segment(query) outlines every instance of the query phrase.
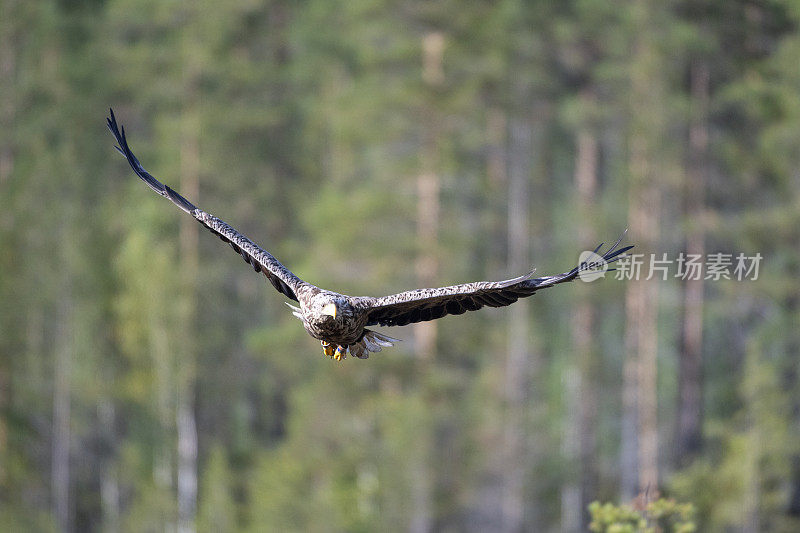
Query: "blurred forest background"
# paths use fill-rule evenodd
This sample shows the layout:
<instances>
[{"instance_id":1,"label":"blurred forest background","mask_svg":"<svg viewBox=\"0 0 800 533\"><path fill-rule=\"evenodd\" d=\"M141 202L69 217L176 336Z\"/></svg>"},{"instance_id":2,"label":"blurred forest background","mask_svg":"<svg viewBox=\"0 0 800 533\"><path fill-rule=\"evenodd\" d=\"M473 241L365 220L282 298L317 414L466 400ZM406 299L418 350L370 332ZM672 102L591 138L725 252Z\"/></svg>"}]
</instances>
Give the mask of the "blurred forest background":
<instances>
[{"instance_id":1,"label":"blurred forest background","mask_svg":"<svg viewBox=\"0 0 800 533\"><path fill-rule=\"evenodd\" d=\"M700 531L799 531L800 517L800 4L795 0L444 1L132 0L38 1L0 0L0 526L4 531L582 531L591 501L627 502L644 490L695 504ZM542 276L570 269L583 251L621 234L642 254L763 254L759 280L682 280L673 265L666 280L575 282L513 305L386 332L406 341L367 360L330 361L283 304L284 299L215 237L142 185L116 151L103 119L113 105L134 149L151 173L258 242L307 281L347 293L381 295L413 288L519 275L535 265Z\"/></svg>"}]
</instances>

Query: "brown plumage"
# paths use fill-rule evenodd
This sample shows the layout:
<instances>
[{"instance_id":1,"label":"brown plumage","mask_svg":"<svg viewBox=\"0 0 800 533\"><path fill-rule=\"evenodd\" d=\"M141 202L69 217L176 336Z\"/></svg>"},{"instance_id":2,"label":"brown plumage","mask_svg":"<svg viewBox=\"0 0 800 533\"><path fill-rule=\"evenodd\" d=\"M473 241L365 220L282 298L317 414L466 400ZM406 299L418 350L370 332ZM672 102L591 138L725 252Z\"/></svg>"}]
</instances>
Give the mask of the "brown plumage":
<instances>
[{"instance_id":1,"label":"brown plumage","mask_svg":"<svg viewBox=\"0 0 800 533\"><path fill-rule=\"evenodd\" d=\"M533 271L520 277L498 282L482 281L438 288L417 289L383 297L354 297L322 289L299 278L272 256L226 223L198 208L178 193L160 182L145 170L128 146L124 130L118 126L112 109L106 123L119 144L116 149L125 156L135 173L155 192L171 201L232 247L257 272L261 272L279 292L299 303L299 307L289 304L294 315L301 320L308 333L321 341L326 354L342 360L348 352L359 358L367 358L370 352L379 352L384 347L392 346L398 340L365 328L372 325L397 326L437 319L449 314L456 315L482 308L507 306L542 289L573 280L592 266L584 263L563 274L533 278ZM618 248L621 238L601 256L607 265L633 246Z\"/></svg>"}]
</instances>

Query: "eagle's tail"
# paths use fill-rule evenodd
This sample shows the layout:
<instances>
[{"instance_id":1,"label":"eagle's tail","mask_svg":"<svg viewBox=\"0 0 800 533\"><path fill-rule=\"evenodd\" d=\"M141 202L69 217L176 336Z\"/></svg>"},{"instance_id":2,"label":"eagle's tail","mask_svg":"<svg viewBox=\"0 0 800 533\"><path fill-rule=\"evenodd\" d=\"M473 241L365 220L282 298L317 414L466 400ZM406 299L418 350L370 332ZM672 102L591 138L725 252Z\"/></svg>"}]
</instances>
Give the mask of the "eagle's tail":
<instances>
[{"instance_id":1,"label":"eagle's tail","mask_svg":"<svg viewBox=\"0 0 800 533\"><path fill-rule=\"evenodd\" d=\"M300 308L293 305L287 302L284 303L292 310L292 314L297 318L301 320L303 319L302 312Z\"/></svg>"},{"instance_id":2,"label":"eagle's tail","mask_svg":"<svg viewBox=\"0 0 800 533\"><path fill-rule=\"evenodd\" d=\"M356 343L349 346L350 353L354 356L363 359L367 359L370 352L380 352L385 347L390 347L401 340L388 336L365 328L363 337Z\"/></svg>"}]
</instances>

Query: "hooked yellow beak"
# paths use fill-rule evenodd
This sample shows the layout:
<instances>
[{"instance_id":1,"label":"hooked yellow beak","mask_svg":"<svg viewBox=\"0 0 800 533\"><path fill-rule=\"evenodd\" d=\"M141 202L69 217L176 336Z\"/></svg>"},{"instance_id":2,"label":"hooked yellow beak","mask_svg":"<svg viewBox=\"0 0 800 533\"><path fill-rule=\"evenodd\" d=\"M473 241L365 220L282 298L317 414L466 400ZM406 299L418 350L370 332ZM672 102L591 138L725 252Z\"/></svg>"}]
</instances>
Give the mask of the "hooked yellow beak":
<instances>
[{"instance_id":1,"label":"hooked yellow beak","mask_svg":"<svg viewBox=\"0 0 800 533\"><path fill-rule=\"evenodd\" d=\"M336 303L329 303L324 306L322 310L323 314L331 316L335 319L336 319L337 312L337 308L335 304Z\"/></svg>"}]
</instances>

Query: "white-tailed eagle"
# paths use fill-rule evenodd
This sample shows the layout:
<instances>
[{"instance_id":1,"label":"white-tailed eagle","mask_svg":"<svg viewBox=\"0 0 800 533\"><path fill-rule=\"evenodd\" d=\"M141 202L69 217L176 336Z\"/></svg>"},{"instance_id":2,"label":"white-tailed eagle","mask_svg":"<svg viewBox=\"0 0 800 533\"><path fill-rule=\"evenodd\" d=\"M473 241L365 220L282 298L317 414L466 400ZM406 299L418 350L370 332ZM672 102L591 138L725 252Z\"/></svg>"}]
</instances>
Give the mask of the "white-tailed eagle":
<instances>
[{"instance_id":1,"label":"white-tailed eagle","mask_svg":"<svg viewBox=\"0 0 800 533\"><path fill-rule=\"evenodd\" d=\"M325 355L341 360L349 353L365 360L371 352L378 352L399 340L366 328L370 326L400 326L478 310L483 307L502 307L532 295L539 290L576 279L580 273L597 266L583 262L572 270L558 275L533 278L533 271L523 276L502 281L481 281L438 288L424 288L381 297L354 297L319 288L299 278L276 259L226 223L198 208L181 195L157 180L144 169L127 144L124 128L119 128L112 109L106 123L120 146L114 147L124 155L135 173L154 191L169 200L227 243L257 272L263 273L277 290L289 298L298 302L299 306L288 304L311 336L321 341ZM608 265L633 246L618 248L621 238L602 255L602 261ZM602 243L593 253L600 250Z\"/></svg>"}]
</instances>

